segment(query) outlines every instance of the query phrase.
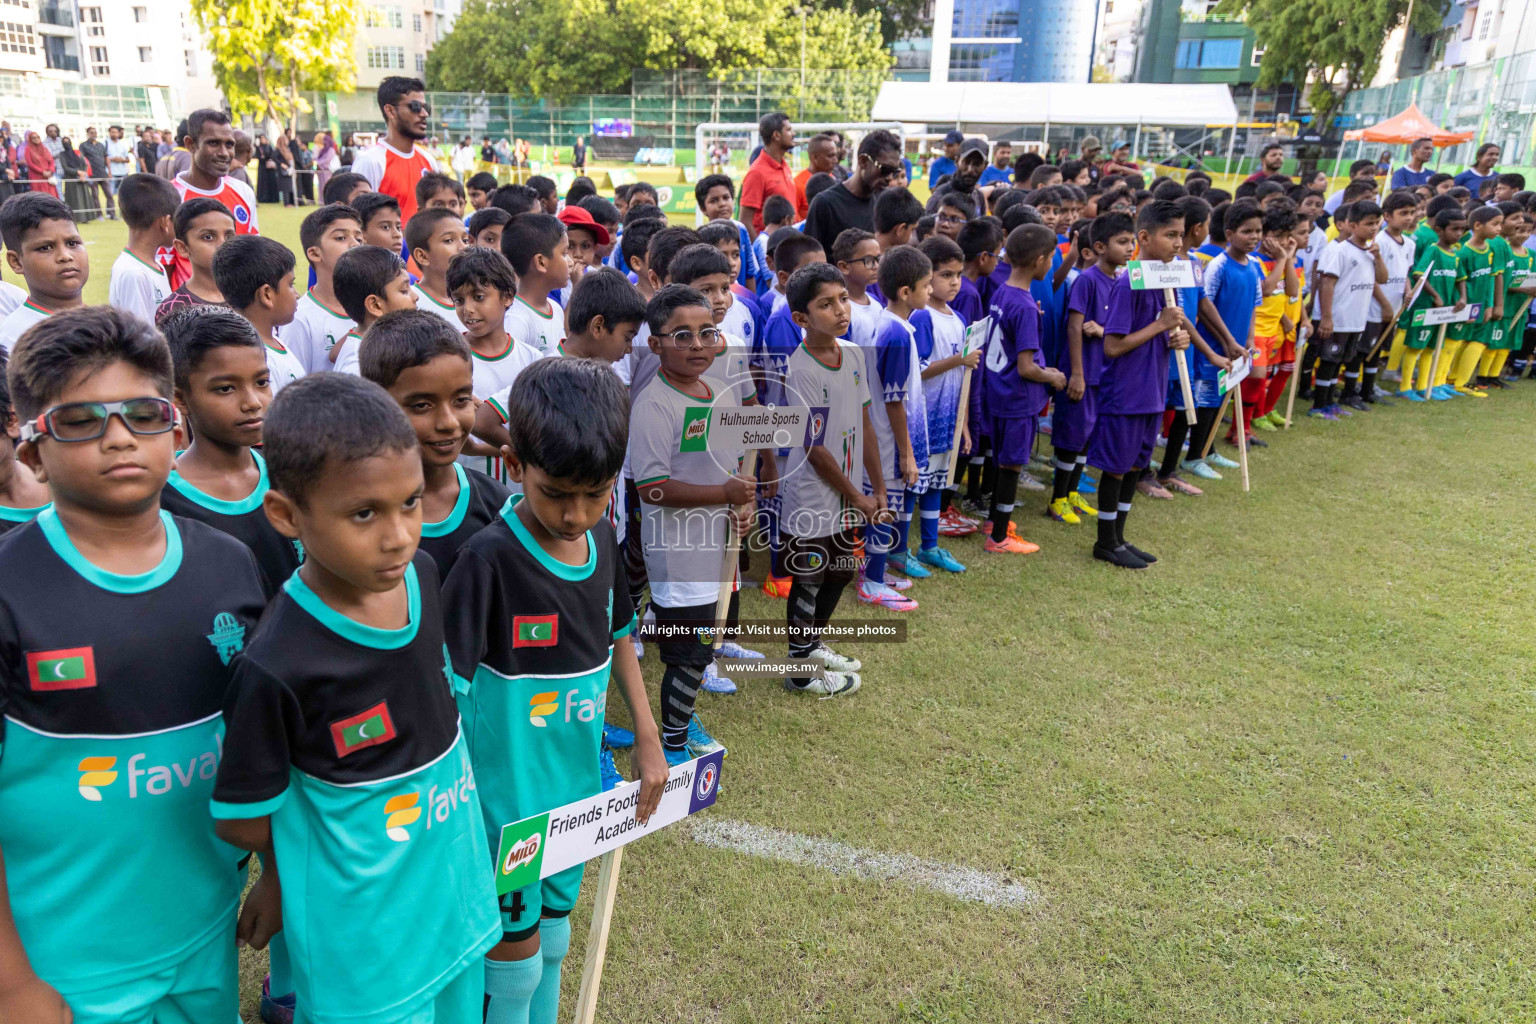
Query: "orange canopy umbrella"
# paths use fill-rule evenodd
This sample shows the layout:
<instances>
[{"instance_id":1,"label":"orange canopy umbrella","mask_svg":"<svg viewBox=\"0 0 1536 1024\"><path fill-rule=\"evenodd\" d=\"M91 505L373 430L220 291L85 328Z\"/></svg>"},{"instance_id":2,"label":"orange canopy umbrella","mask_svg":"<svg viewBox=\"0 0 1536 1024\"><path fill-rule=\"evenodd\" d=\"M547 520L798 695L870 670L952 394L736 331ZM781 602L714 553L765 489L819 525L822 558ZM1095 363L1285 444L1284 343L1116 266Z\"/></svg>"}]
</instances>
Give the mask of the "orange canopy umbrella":
<instances>
[{"instance_id":1,"label":"orange canopy umbrella","mask_svg":"<svg viewBox=\"0 0 1536 1024\"><path fill-rule=\"evenodd\" d=\"M1392 144L1409 144L1420 138L1430 138L1436 148L1454 145L1471 140L1475 134L1470 132L1461 133L1446 131L1435 124L1413 103L1404 111L1371 127L1347 131L1344 136L1345 140Z\"/></svg>"}]
</instances>

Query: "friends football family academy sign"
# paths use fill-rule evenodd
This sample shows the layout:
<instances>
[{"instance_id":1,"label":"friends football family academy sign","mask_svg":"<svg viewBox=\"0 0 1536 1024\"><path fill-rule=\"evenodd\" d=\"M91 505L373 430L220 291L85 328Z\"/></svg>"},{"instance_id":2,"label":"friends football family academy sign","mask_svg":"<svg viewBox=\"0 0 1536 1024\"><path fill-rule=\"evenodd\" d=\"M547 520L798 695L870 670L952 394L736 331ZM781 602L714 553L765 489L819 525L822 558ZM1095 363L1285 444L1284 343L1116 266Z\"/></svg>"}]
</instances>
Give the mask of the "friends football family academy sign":
<instances>
[{"instance_id":1,"label":"friends football family academy sign","mask_svg":"<svg viewBox=\"0 0 1536 1024\"><path fill-rule=\"evenodd\" d=\"M634 814L639 801L641 782L635 781L502 827L497 858L497 891L500 896L592 859L713 805L718 794L724 750L672 767L659 804L649 820L642 825Z\"/></svg>"}]
</instances>

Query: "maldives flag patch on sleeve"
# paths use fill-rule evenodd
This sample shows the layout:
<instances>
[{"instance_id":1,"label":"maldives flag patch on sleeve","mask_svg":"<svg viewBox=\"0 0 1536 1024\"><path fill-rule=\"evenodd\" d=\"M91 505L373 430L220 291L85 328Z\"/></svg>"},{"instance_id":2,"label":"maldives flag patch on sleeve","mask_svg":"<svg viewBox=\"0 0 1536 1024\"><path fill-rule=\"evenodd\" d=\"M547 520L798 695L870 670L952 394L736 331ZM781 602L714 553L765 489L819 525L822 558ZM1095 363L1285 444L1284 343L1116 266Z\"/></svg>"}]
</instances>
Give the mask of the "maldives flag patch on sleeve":
<instances>
[{"instance_id":1,"label":"maldives flag patch on sleeve","mask_svg":"<svg viewBox=\"0 0 1536 1024\"><path fill-rule=\"evenodd\" d=\"M397 734L386 702L380 702L369 709L347 718L331 723L330 728L338 759L359 750L384 743L395 738Z\"/></svg>"},{"instance_id":2,"label":"maldives flag patch on sleeve","mask_svg":"<svg viewBox=\"0 0 1536 1024\"><path fill-rule=\"evenodd\" d=\"M516 615L513 619L513 648L557 646L558 641L559 619L558 613L542 615Z\"/></svg>"},{"instance_id":3,"label":"maldives flag patch on sleeve","mask_svg":"<svg viewBox=\"0 0 1536 1024\"><path fill-rule=\"evenodd\" d=\"M31 688L35 692L95 688L97 684L93 647L83 647L33 652L27 652L25 656Z\"/></svg>"}]
</instances>

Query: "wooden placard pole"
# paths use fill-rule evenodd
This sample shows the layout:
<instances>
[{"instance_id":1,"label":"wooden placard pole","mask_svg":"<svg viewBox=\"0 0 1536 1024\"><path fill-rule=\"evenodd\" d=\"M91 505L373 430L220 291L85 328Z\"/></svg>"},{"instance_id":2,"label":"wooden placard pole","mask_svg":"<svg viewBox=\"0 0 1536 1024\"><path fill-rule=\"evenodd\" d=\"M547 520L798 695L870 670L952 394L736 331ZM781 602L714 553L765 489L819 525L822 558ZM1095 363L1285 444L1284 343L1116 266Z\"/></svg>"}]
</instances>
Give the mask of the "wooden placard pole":
<instances>
[{"instance_id":1,"label":"wooden placard pole","mask_svg":"<svg viewBox=\"0 0 1536 1024\"><path fill-rule=\"evenodd\" d=\"M1285 419L1285 426L1288 430L1292 425L1294 409L1300 379L1302 375L1303 356L1307 345L1307 339L1306 335L1298 331L1295 369L1293 373L1289 394Z\"/></svg>"},{"instance_id":2,"label":"wooden placard pole","mask_svg":"<svg viewBox=\"0 0 1536 1024\"><path fill-rule=\"evenodd\" d=\"M1197 417L1190 378L1187 363L1181 352L1174 353L1187 424L1191 426L1196 424ZM1170 306L1177 305L1177 299L1174 288L1164 288L1165 305Z\"/></svg>"},{"instance_id":3,"label":"wooden placard pole","mask_svg":"<svg viewBox=\"0 0 1536 1024\"><path fill-rule=\"evenodd\" d=\"M946 490L953 488L960 456L960 445L963 429L968 421L969 398L973 368L964 367L955 426L953 434L945 485Z\"/></svg>"},{"instance_id":4,"label":"wooden placard pole","mask_svg":"<svg viewBox=\"0 0 1536 1024\"><path fill-rule=\"evenodd\" d=\"M1233 433L1237 440L1243 492L1250 491L1250 481L1248 459L1248 440L1244 427L1243 404L1239 384L1229 387L1228 396L1233 399L1234 417ZM1212 436L1217 431L1213 427Z\"/></svg>"},{"instance_id":5,"label":"wooden placard pole","mask_svg":"<svg viewBox=\"0 0 1536 1024\"><path fill-rule=\"evenodd\" d=\"M955 424L950 451L950 460L946 477L945 489L953 488L958 464L960 443L964 426L968 423L969 397L974 367L964 366ZM973 350L971 344L973 337L981 339L976 350L984 348L990 335L991 319L988 315L967 328L962 340L961 357L968 357Z\"/></svg>"},{"instance_id":6,"label":"wooden placard pole","mask_svg":"<svg viewBox=\"0 0 1536 1024\"><path fill-rule=\"evenodd\" d=\"M610 932L611 919L617 893L619 873L624 847L621 846L601 855L598 881L594 896L593 914L585 953L583 970L574 1019L575 1024L594 1024L598 995Z\"/></svg>"}]
</instances>

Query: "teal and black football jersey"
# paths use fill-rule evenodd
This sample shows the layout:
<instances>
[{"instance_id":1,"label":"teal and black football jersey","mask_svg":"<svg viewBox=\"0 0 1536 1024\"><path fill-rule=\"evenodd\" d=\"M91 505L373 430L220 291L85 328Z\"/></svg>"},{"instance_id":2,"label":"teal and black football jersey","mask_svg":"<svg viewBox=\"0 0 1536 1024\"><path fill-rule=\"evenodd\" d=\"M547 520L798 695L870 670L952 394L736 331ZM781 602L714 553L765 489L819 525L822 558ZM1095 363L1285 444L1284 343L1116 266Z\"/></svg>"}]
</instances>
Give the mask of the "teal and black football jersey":
<instances>
[{"instance_id":1,"label":"teal and black football jersey","mask_svg":"<svg viewBox=\"0 0 1536 1024\"><path fill-rule=\"evenodd\" d=\"M40 513L51 507L51 504L32 508L16 508L0 505L0 536L35 519Z\"/></svg>"},{"instance_id":2,"label":"teal and black football jersey","mask_svg":"<svg viewBox=\"0 0 1536 1024\"><path fill-rule=\"evenodd\" d=\"M418 551L405 577L410 623L394 631L366 626L329 608L296 572L287 580L239 659L224 710L228 738L213 795L213 816L230 820L270 815L276 859L280 865L284 919L299 1001L306 1020L326 1024L381 1018L429 998L498 941L502 931L470 754L459 730L443 637L438 575L430 557Z\"/></svg>"},{"instance_id":3,"label":"teal and black football jersey","mask_svg":"<svg viewBox=\"0 0 1536 1024\"><path fill-rule=\"evenodd\" d=\"M207 525L162 513L167 551L156 569L133 577L109 573L88 562L72 544L57 514L50 509L0 542L0 714L0 838L17 929L37 974L66 994L118 985L175 964L232 926L245 872L237 869L245 854L217 839L207 809L225 740L221 710L231 677L231 663L261 616L265 601L256 564L249 549Z\"/></svg>"},{"instance_id":4,"label":"teal and black football jersey","mask_svg":"<svg viewBox=\"0 0 1536 1024\"><path fill-rule=\"evenodd\" d=\"M582 567L563 564L545 552L521 521L510 499L498 518L465 543L444 587L443 601L458 702L475 769L489 833L497 837L501 826L601 791L598 761L615 638L627 636L635 621L624 568L611 525L604 519L587 533L588 559Z\"/></svg>"},{"instance_id":5,"label":"teal and black football jersey","mask_svg":"<svg viewBox=\"0 0 1536 1024\"><path fill-rule=\"evenodd\" d=\"M259 469L259 483L246 498L236 501L218 499L198 489L173 469L161 495L162 507L179 517L199 520L237 539L251 549L266 579L270 594L286 581L302 561L302 549L297 542L283 536L272 526L263 509L263 499L269 488L266 463L254 450L252 454Z\"/></svg>"},{"instance_id":6,"label":"teal and black football jersey","mask_svg":"<svg viewBox=\"0 0 1536 1024\"><path fill-rule=\"evenodd\" d=\"M507 487L484 473L455 463L454 467L459 484L458 499L448 517L436 523L423 522L419 547L433 558L441 577L446 578L460 549L467 540L495 519L511 493Z\"/></svg>"}]
</instances>

